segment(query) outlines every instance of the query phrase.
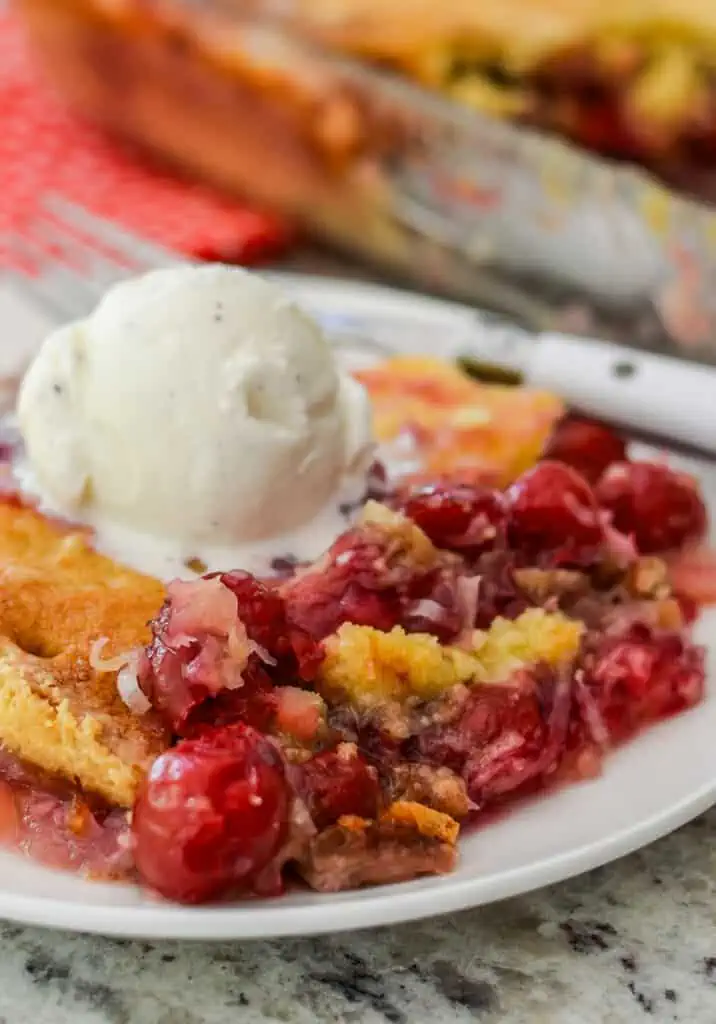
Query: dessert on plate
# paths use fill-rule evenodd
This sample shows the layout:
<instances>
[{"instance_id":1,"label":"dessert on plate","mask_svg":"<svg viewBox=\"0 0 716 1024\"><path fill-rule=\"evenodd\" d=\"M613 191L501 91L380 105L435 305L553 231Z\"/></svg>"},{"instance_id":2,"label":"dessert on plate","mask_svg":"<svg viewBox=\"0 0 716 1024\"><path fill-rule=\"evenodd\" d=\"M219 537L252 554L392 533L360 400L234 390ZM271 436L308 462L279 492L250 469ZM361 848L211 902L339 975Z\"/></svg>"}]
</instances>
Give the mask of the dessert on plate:
<instances>
[{"instance_id":1,"label":"dessert on plate","mask_svg":"<svg viewBox=\"0 0 716 1024\"><path fill-rule=\"evenodd\" d=\"M609 751L642 728L698 704L704 689L703 655L688 634L698 608L686 590L672 586L670 564L704 537L708 517L696 482L661 462L633 462L622 439L598 424L566 417L557 398L524 390L488 387L437 361L399 358L349 376L315 323L273 285L237 269L209 266L166 270L115 287L90 317L51 334L22 382L17 407L18 435L6 446L0 518L0 827L5 842L45 862L99 878L137 881L166 898L191 903L248 896L275 896L294 883L327 892L448 872L457 863L460 833L530 794L598 774Z\"/></svg>"}]
</instances>

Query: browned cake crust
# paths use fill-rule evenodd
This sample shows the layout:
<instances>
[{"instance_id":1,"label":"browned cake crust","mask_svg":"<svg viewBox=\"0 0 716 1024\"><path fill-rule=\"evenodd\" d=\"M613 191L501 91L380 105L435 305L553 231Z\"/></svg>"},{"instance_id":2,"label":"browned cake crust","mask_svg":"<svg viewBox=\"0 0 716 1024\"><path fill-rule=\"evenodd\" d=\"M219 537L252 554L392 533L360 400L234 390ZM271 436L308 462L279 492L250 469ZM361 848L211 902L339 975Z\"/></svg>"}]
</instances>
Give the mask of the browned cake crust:
<instances>
[{"instance_id":1,"label":"browned cake crust","mask_svg":"<svg viewBox=\"0 0 716 1024\"><path fill-rule=\"evenodd\" d=\"M137 783L150 763L168 744L166 732L152 712L141 716L132 713L117 694L116 672L98 673L90 667L90 652L96 639L109 638L101 656L114 656L148 641L147 623L162 604L164 588L158 581L123 568L93 551L85 534L53 522L29 508L8 502L0 504L0 743L22 759L64 777L118 805L131 807Z\"/></svg>"},{"instance_id":2,"label":"browned cake crust","mask_svg":"<svg viewBox=\"0 0 716 1024\"><path fill-rule=\"evenodd\" d=\"M371 147L381 147L380 121L337 86L333 77L320 75L312 62L274 52L268 60L253 58L239 28L229 36L197 5L131 0L17 0L36 50L50 77L81 112L194 176L202 177L228 190L253 197L323 224L329 235L354 222L357 182L343 178L370 138Z\"/></svg>"}]
</instances>

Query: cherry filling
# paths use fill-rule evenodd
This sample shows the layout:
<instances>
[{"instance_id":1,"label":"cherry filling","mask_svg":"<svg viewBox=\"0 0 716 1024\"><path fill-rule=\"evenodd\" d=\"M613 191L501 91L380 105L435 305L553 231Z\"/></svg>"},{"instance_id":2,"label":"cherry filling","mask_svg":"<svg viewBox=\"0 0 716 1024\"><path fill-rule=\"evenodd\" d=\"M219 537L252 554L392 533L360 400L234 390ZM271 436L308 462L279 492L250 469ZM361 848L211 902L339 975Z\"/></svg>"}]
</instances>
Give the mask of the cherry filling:
<instances>
[{"instance_id":1,"label":"cherry filling","mask_svg":"<svg viewBox=\"0 0 716 1024\"><path fill-rule=\"evenodd\" d=\"M463 613L456 575L448 565L437 560L430 564L419 564L400 551L398 542L387 533L368 528L353 528L338 539L317 568L286 582L282 590L290 619L316 641L321 641L347 622L387 631L399 625L410 632L425 631L433 633L445 642L457 636L463 626Z\"/></svg>"},{"instance_id":2,"label":"cherry filling","mask_svg":"<svg viewBox=\"0 0 716 1024\"><path fill-rule=\"evenodd\" d=\"M464 778L468 795L478 810L544 782L557 765L565 747L571 709L571 681L569 675L537 669L519 672L509 685L474 687L458 718L449 724L429 728L409 743L408 752L412 759L438 766L447 766Z\"/></svg>"},{"instance_id":3,"label":"cherry filling","mask_svg":"<svg viewBox=\"0 0 716 1024\"><path fill-rule=\"evenodd\" d=\"M325 752L313 757L298 768L298 788L316 826L320 829L335 823L342 815L354 815L368 819L376 817L380 802L380 787L376 770L363 759L352 744L342 744L338 749Z\"/></svg>"},{"instance_id":4,"label":"cherry filling","mask_svg":"<svg viewBox=\"0 0 716 1024\"><path fill-rule=\"evenodd\" d=\"M75 871L100 880L120 879L132 874L133 864L131 853L128 817L124 811L109 808L98 799L83 795L66 782L29 765L0 747L0 844L18 849L49 867Z\"/></svg>"},{"instance_id":5,"label":"cherry filling","mask_svg":"<svg viewBox=\"0 0 716 1024\"><path fill-rule=\"evenodd\" d=\"M139 684L155 708L162 713L173 732L181 735L191 733L203 721L225 721L240 717L262 728L272 709L271 689L274 681L288 682L294 677L305 682L312 680L323 657L319 647L306 631L289 621L283 597L247 573L235 572L210 575L189 583L176 581L168 586L167 599L158 617L151 624L153 639L139 662Z\"/></svg>"},{"instance_id":6,"label":"cherry filling","mask_svg":"<svg viewBox=\"0 0 716 1024\"><path fill-rule=\"evenodd\" d=\"M236 599L239 617L251 639L269 654L268 664L274 662L287 675L295 674L305 683L313 680L322 660L321 650L306 632L290 620L284 599L276 589L271 589L246 572L234 571L220 575L221 583L232 592Z\"/></svg>"},{"instance_id":7,"label":"cherry filling","mask_svg":"<svg viewBox=\"0 0 716 1024\"><path fill-rule=\"evenodd\" d=\"M349 819L380 823L397 769L445 770L475 810L483 810L566 778L598 772L606 751L644 726L698 703L704 690L703 653L677 631L655 628L641 604L624 589L637 554L679 550L704 535L706 511L693 481L659 464L625 462L622 442L597 424L571 420L554 434L547 458L522 475L503 494L476 484L444 480L389 495L397 522L358 526L341 535L318 564L272 585L239 571L170 584L165 604L151 625L152 639L139 661L139 684L155 709L163 715L178 742L155 761L139 790L129 831L126 815L79 798L74 791L0 753L0 836L52 864L103 875L126 876L134 864L143 882L167 898L193 904L244 892L264 894L280 891L283 864L305 858L315 837L330 837L332 877L381 879L344 862L331 844ZM473 628L488 628L497 616L513 618L531 604L557 608L557 598L534 588L538 584L579 582L600 614L579 616L588 628L575 663L554 670L533 665L494 685L457 686L432 703L398 708L398 730L346 703L328 706L313 689L324 659L323 640L345 623L432 634L445 644L472 642ZM403 852L373 851L390 879ZM306 876L317 888L328 887L315 859ZM416 874L425 873L426 853L413 851Z\"/></svg>"},{"instance_id":8,"label":"cherry filling","mask_svg":"<svg viewBox=\"0 0 716 1024\"><path fill-rule=\"evenodd\" d=\"M579 665L557 673L538 668L519 672L510 685L473 687L460 713L452 722L429 727L410 740L404 752L413 761L448 767L462 776L473 805L482 809L526 791L542 788L566 777L583 778L597 774L608 749L632 737L640 729L698 704L704 695L704 652L673 631L658 631L642 623L634 623L617 635L589 635Z\"/></svg>"},{"instance_id":9,"label":"cherry filling","mask_svg":"<svg viewBox=\"0 0 716 1024\"><path fill-rule=\"evenodd\" d=\"M704 690L704 655L703 650L690 644L675 632L658 632L645 624L634 623L622 635L594 637L586 658L580 682L596 705L608 737L614 742L626 739L646 725L693 706L701 700Z\"/></svg>"}]
</instances>

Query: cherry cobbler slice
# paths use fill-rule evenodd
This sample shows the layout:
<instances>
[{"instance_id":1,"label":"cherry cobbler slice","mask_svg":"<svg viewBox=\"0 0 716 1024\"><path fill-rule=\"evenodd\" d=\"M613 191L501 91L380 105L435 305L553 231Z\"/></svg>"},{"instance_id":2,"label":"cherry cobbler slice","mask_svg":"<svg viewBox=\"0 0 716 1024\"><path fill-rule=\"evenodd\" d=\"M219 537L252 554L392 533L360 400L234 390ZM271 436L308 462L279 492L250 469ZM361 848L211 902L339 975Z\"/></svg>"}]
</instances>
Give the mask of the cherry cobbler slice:
<instances>
[{"instance_id":1,"label":"cherry cobbler slice","mask_svg":"<svg viewBox=\"0 0 716 1024\"><path fill-rule=\"evenodd\" d=\"M46 861L104 877L135 878L169 899L196 903L244 894L277 895L294 879L326 892L447 872L456 864L459 831L524 795L599 773L606 753L644 726L697 704L704 690L703 654L687 634L697 606L686 591L674 592L669 569L675 553L692 548L706 532L706 511L694 481L663 464L630 462L619 439L595 424L567 420L552 437L545 456L502 491L459 475L389 485L382 476L381 501L368 500L351 526L314 565L282 565L283 573L265 581L235 570L167 586L118 566L92 550L90 537L8 497L0 506L0 824L4 837Z\"/></svg>"}]
</instances>

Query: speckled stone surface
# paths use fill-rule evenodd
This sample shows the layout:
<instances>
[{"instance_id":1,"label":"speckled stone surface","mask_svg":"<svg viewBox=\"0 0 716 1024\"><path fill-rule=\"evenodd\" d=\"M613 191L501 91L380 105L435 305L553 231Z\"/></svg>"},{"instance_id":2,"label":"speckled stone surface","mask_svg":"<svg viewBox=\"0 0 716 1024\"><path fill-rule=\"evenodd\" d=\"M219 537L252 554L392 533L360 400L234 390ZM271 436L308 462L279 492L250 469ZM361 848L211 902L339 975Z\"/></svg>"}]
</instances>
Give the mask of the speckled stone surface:
<instances>
[{"instance_id":1,"label":"speckled stone surface","mask_svg":"<svg viewBox=\"0 0 716 1024\"><path fill-rule=\"evenodd\" d=\"M324 938L254 943L190 944L129 942L48 932L0 923L0 1024L318 1024L466 1024L475 1020L485 1024L652 1024L716 1024L716 808L706 816L638 854L573 881L500 904L422 923Z\"/></svg>"}]
</instances>

